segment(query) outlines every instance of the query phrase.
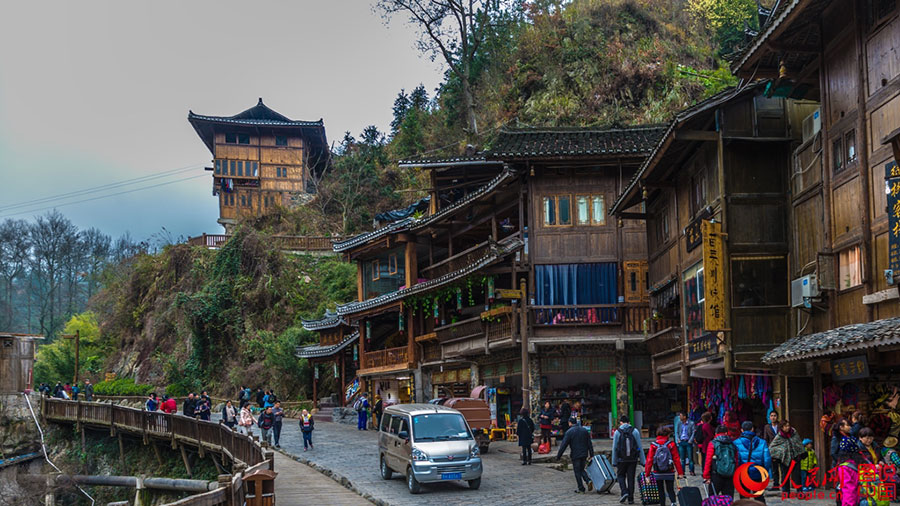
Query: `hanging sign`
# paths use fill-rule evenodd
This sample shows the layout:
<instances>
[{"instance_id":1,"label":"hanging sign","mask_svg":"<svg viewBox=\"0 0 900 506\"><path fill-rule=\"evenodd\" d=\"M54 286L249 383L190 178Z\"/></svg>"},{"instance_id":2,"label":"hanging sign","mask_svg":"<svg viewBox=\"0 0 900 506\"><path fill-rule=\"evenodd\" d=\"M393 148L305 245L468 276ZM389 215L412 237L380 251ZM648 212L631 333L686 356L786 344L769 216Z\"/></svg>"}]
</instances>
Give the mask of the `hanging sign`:
<instances>
[{"instance_id":1,"label":"hanging sign","mask_svg":"<svg viewBox=\"0 0 900 506\"><path fill-rule=\"evenodd\" d=\"M523 295L522 291L513 289L495 289L495 298L499 299L514 300L522 299Z\"/></svg>"},{"instance_id":2,"label":"hanging sign","mask_svg":"<svg viewBox=\"0 0 900 506\"><path fill-rule=\"evenodd\" d=\"M886 194L887 212L889 220L888 249L888 269L894 271L895 278L900 272L900 168L895 160L885 165Z\"/></svg>"},{"instance_id":3,"label":"hanging sign","mask_svg":"<svg viewBox=\"0 0 900 506\"><path fill-rule=\"evenodd\" d=\"M721 233L721 224L705 220L702 222L703 246L704 289L704 330L711 331L726 330L725 314L726 310L725 304L723 243Z\"/></svg>"},{"instance_id":4,"label":"hanging sign","mask_svg":"<svg viewBox=\"0 0 900 506\"><path fill-rule=\"evenodd\" d=\"M835 381L846 381L867 378L870 376L866 354L842 359L832 360L830 365L833 377Z\"/></svg>"},{"instance_id":5,"label":"hanging sign","mask_svg":"<svg viewBox=\"0 0 900 506\"><path fill-rule=\"evenodd\" d=\"M715 333L707 333L688 341L688 348L689 360L693 361L694 360L716 354L718 350L717 338Z\"/></svg>"}]
</instances>

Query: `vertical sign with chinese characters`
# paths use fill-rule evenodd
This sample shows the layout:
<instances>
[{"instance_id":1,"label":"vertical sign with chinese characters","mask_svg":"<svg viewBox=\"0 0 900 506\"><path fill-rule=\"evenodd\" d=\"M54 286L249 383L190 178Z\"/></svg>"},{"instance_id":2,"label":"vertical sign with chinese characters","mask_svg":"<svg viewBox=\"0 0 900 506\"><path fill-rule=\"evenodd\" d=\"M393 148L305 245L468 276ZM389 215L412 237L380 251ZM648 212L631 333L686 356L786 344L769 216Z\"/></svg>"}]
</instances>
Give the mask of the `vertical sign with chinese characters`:
<instances>
[{"instance_id":1,"label":"vertical sign with chinese characters","mask_svg":"<svg viewBox=\"0 0 900 506\"><path fill-rule=\"evenodd\" d=\"M900 271L900 168L895 160L885 165L886 192L887 212L889 220L888 249L888 268L894 271L896 277Z\"/></svg>"},{"instance_id":2,"label":"vertical sign with chinese characters","mask_svg":"<svg viewBox=\"0 0 900 506\"><path fill-rule=\"evenodd\" d=\"M704 220L702 224L704 281L704 330L711 331L726 330L725 313L726 309L725 304L724 269L723 247L720 223Z\"/></svg>"}]
</instances>

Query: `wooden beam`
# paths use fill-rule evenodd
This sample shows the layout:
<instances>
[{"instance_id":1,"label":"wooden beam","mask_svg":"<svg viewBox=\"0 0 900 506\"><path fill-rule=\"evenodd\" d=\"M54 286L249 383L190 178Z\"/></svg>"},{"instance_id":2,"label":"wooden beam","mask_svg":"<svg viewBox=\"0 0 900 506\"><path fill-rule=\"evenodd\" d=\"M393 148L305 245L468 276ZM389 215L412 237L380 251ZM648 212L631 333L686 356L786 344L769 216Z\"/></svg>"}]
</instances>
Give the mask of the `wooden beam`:
<instances>
[{"instance_id":1,"label":"wooden beam","mask_svg":"<svg viewBox=\"0 0 900 506\"><path fill-rule=\"evenodd\" d=\"M620 212L617 216L622 219L632 219L643 220L647 219L646 213L624 212Z\"/></svg>"},{"instance_id":2,"label":"wooden beam","mask_svg":"<svg viewBox=\"0 0 900 506\"><path fill-rule=\"evenodd\" d=\"M863 295L862 300L863 304L868 305L877 304L886 301L900 299L900 294L897 287L892 287L885 290L866 295Z\"/></svg>"},{"instance_id":3,"label":"wooden beam","mask_svg":"<svg viewBox=\"0 0 900 506\"><path fill-rule=\"evenodd\" d=\"M801 54L817 54L821 52L821 48L816 46L808 45L800 45L786 44L773 41L767 41L765 44L767 48L774 52L800 53Z\"/></svg>"},{"instance_id":4,"label":"wooden beam","mask_svg":"<svg viewBox=\"0 0 900 506\"><path fill-rule=\"evenodd\" d=\"M719 136L717 132L713 131L693 130L676 130L674 134L675 140L696 141L717 141Z\"/></svg>"},{"instance_id":5,"label":"wooden beam","mask_svg":"<svg viewBox=\"0 0 900 506\"><path fill-rule=\"evenodd\" d=\"M189 478L193 478L191 466L188 458L187 453L183 444L179 444L179 446L184 465L185 465L186 471L189 477Z\"/></svg>"},{"instance_id":6,"label":"wooden beam","mask_svg":"<svg viewBox=\"0 0 900 506\"><path fill-rule=\"evenodd\" d=\"M124 445L122 435L121 433L117 434L119 451L120 462L122 469L123 474L127 474L127 470L125 461L124 450Z\"/></svg>"},{"instance_id":7,"label":"wooden beam","mask_svg":"<svg viewBox=\"0 0 900 506\"><path fill-rule=\"evenodd\" d=\"M153 441L152 445L156 459L159 465L162 466L163 464L163 460L159 449L157 444Z\"/></svg>"},{"instance_id":8,"label":"wooden beam","mask_svg":"<svg viewBox=\"0 0 900 506\"><path fill-rule=\"evenodd\" d=\"M900 126L882 139L882 144L889 144L892 148L895 161L900 165Z\"/></svg>"}]
</instances>

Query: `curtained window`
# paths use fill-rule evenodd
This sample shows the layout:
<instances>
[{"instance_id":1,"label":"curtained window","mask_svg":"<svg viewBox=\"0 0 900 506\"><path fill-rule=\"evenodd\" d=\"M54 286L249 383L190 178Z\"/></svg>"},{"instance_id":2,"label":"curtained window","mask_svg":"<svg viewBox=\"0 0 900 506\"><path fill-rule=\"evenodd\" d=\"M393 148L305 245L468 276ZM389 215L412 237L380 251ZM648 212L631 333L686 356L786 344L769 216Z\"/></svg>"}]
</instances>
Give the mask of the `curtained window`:
<instances>
[{"instance_id":1,"label":"curtained window","mask_svg":"<svg viewBox=\"0 0 900 506\"><path fill-rule=\"evenodd\" d=\"M578 305L601 304L614 304L618 302L617 283L617 263L613 262L601 263L548 265L539 265L535 266L536 284L536 305Z\"/></svg>"}]
</instances>

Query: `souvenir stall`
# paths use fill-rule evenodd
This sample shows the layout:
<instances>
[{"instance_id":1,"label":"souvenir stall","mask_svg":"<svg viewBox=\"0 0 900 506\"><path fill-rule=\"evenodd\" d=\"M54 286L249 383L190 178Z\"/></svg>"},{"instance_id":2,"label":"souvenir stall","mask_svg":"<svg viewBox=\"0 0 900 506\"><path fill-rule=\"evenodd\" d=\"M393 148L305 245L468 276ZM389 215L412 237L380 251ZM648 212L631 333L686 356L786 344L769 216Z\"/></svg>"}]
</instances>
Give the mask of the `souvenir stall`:
<instances>
[{"instance_id":1,"label":"souvenir stall","mask_svg":"<svg viewBox=\"0 0 900 506\"><path fill-rule=\"evenodd\" d=\"M765 423L769 412L775 409L772 377L767 375L735 375L724 379L705 379L695 378L691 383L688 394L689 400L689 415L692 420L699 420L704 411L710 411L719 424L723 421L726 412L732 411L736 414L737 421L742 422L748 420L752 421L756 427L762 427Z\"/></svg>"}]
</instances>

